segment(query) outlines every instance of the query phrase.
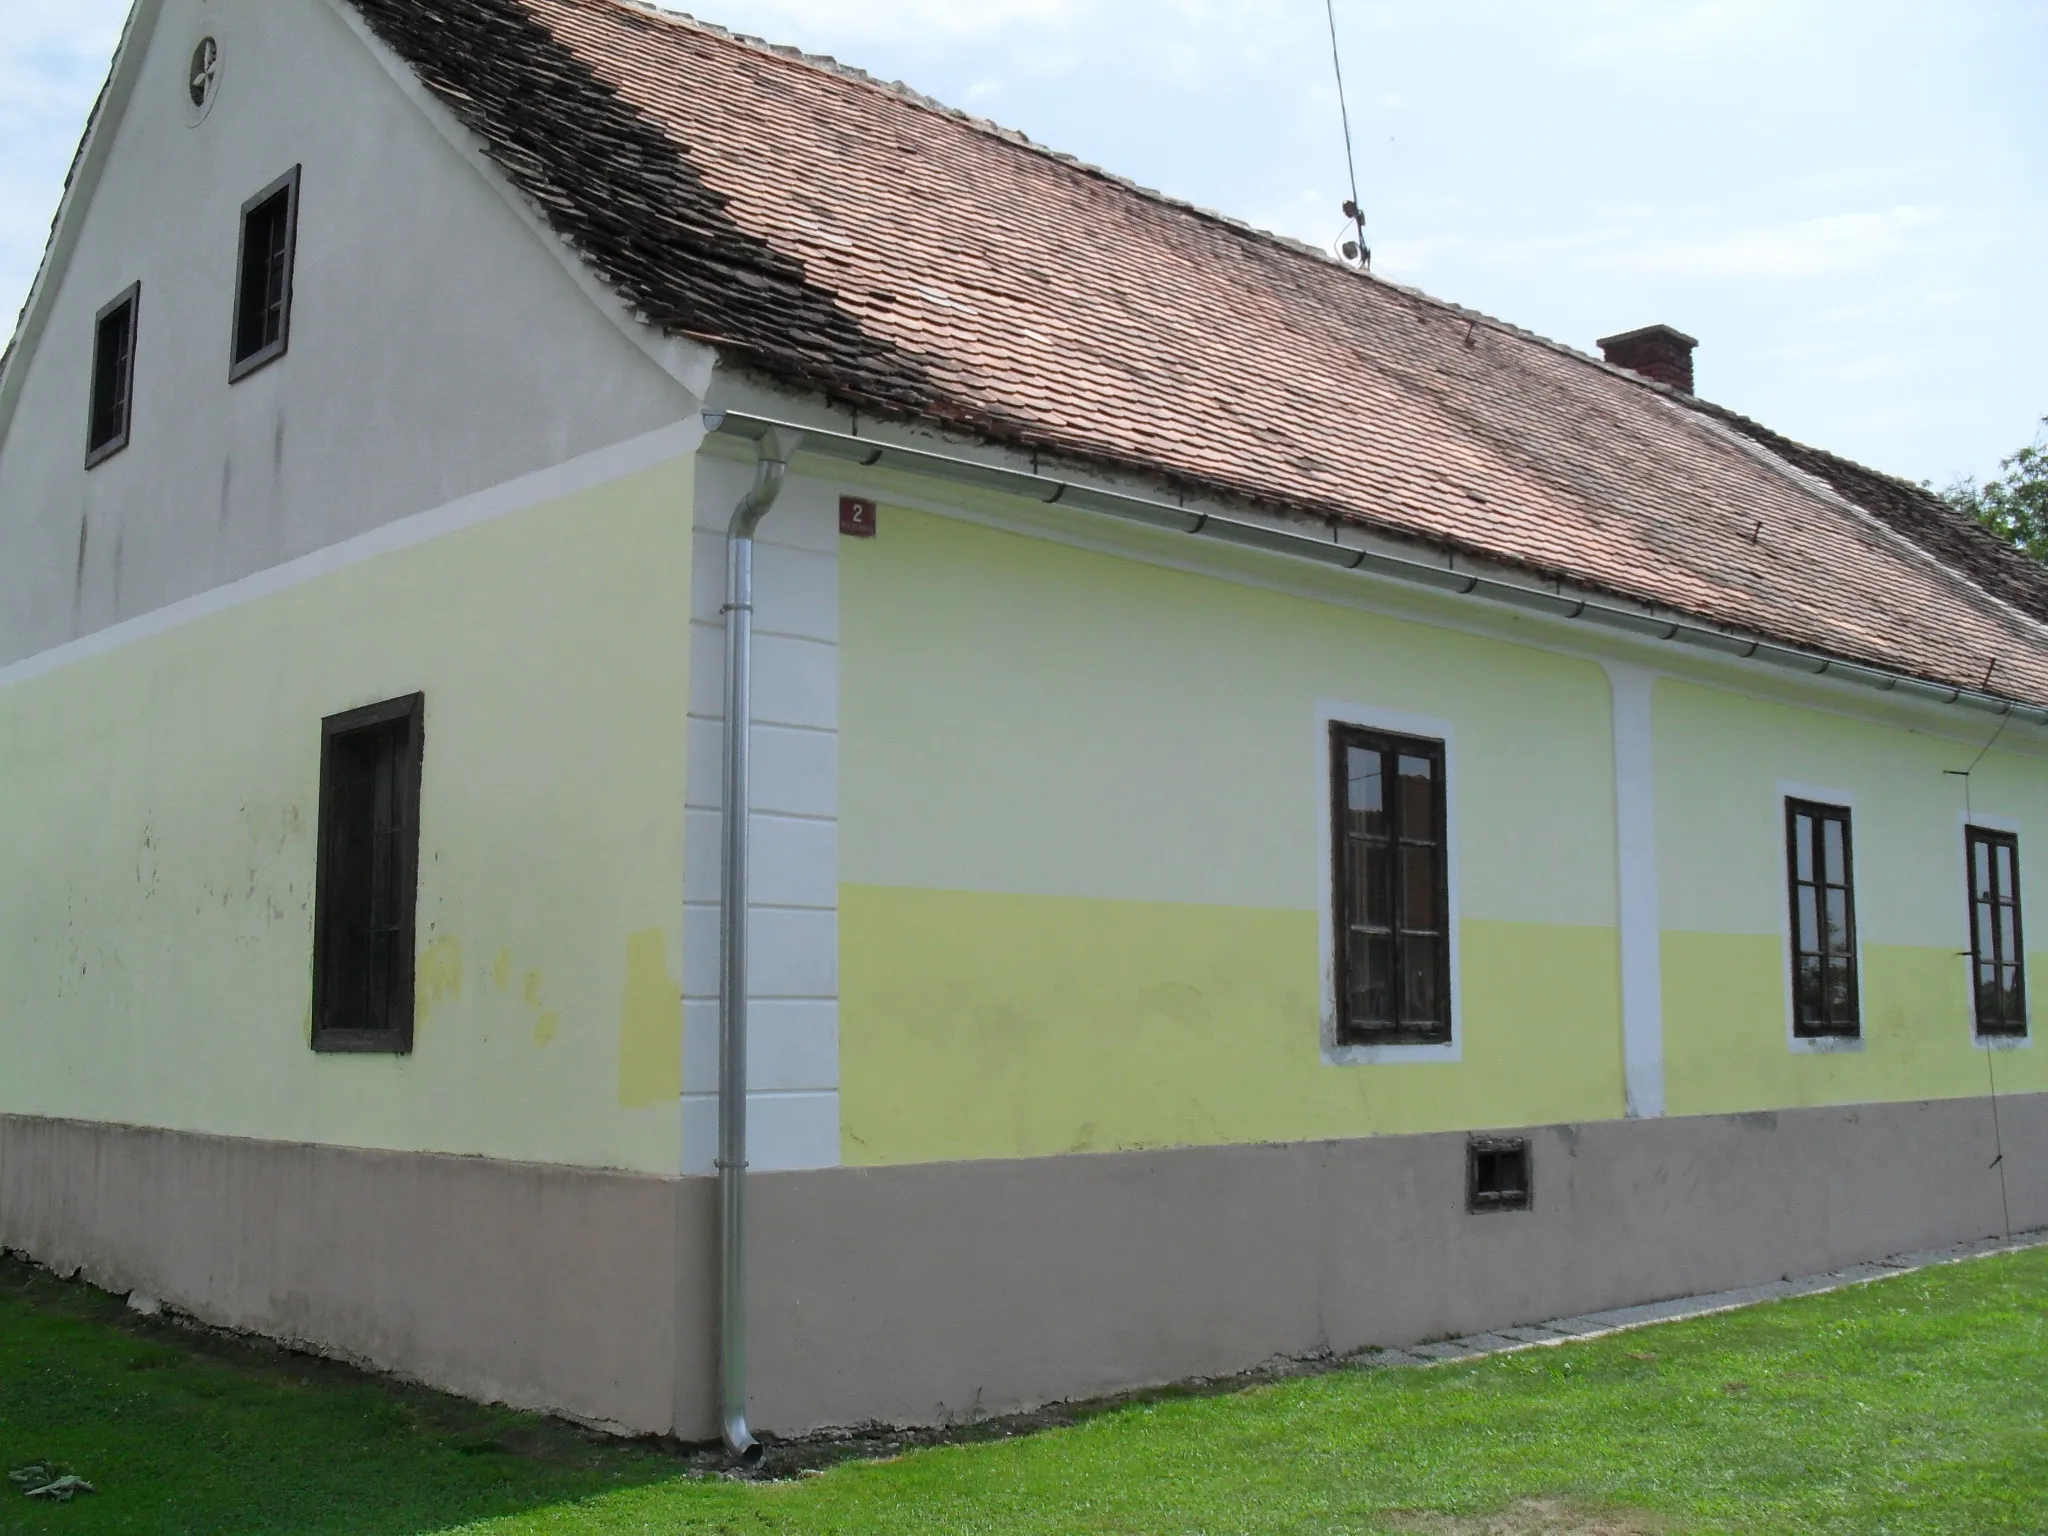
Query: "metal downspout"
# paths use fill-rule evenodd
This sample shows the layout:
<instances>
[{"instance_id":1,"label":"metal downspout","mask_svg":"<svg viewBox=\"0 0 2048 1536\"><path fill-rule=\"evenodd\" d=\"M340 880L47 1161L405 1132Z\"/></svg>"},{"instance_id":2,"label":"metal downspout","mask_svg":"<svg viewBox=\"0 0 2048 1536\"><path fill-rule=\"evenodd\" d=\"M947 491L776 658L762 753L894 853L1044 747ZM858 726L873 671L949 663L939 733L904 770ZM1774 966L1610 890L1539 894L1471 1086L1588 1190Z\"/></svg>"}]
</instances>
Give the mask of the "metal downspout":
<instances>
[{"instance_id":1,"label":"metal downspout","mask_svg":"<svg viewBox=\"0 0 2048 1536\"><path fill-rule=\"evenodd\" d=\"M762 441L754 484L734 510L728 531L724 698L725 748L722 783L722 892L720 926L720 1059L718 1169L720 1205L719 1404L722 1437L730 1454L750 1466L763 1454L747 1422L745 1194L746 1152L749 850L750 782L752 567L755 529L778 499L800 435L775 431Z\"/></svg>"}]
</instances>

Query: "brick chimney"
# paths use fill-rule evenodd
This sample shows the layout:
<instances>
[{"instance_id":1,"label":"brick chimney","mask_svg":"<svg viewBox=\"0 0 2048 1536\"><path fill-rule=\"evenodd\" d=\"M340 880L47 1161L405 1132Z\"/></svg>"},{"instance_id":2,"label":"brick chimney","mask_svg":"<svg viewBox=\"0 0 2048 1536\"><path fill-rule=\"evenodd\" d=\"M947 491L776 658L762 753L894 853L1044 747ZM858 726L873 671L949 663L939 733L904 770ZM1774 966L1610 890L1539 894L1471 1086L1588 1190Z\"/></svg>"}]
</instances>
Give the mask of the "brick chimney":
<instances>
[{"instance_id":1,"label":"brick chimney","mask_svg":"<svg viewBox=\"0 0 2048 1536\"><path fill-rule=\"evenodd\" d=\"M1695 393L1693 355L1698 340L1671 327L1659 324L1603 338L1598 343L1607 362L1670 386L1689 395Z\"/></svg>"}]
</instances>

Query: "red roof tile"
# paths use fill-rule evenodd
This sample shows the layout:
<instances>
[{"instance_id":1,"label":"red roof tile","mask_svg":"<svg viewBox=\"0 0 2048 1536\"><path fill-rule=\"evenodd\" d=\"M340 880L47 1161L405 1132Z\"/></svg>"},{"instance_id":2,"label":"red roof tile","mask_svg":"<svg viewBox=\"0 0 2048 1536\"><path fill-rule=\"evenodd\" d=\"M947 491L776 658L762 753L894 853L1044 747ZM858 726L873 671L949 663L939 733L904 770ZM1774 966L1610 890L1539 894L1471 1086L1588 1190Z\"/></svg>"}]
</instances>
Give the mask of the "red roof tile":
<instances>
[{"instance_id":1,"label":"red roof tile","mask_svg":"<svg viewBox=\"0 0 2048 1536\"><path fill-rule=\"evenodd\" d=\"M1519 331L1162 197L856 73L615 0L353 0L371 23L482 137L519 186L652 323L713 342L730 361L850 405L1307 515L1340 519L1932 681L2048 704L2048 577L1924 493Z\"/></svg>"}]
</instances>

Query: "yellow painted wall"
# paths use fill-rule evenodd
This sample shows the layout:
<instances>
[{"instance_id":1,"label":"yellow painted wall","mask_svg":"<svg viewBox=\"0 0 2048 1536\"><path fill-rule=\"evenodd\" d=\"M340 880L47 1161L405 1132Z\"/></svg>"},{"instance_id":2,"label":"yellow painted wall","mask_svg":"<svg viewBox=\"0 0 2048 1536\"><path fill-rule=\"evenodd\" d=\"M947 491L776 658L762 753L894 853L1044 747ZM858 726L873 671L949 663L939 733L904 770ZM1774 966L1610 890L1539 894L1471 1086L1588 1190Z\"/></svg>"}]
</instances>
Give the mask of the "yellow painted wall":
<instances>
[{"instance_id":1,"label":"yellow painted wall","mask_svg":"<svg viewBox=\"0 0 2048 1536\"><path fill-rule=\"evenodd\" d=\"M688 655L691 463L686 459L538 509L517 513L351 567L0 689L0 1111L136 1123L215 1133L661 1171L678 1167L680 881ZM416 1050L412 1056L317 1056L308 1048L314 845L322 717L416 689L426 693Z\"/></svg>"},{"instance_id":2,"label":"yellow painted wall","mask_svg":"<svg viewBox=\"0 0 2048 1536\"><path fill-rule=\"evenodd\" d=\"M1967 972L1967 903L1963 856L1965 786L1943 769L1967 769L1997 728L1988 719L1974 744L1665 678L1655 695L1657 816L1668 1108L1678 1114L1986 1094L1994 1072L2000 1092L2048 1090L2048 1055L2034 1048L1988 1054L1974 1045ZM1862 955L1864 1045L1858 1052L1801 1053L1789 1046L1783 781L1841 792L1853 799L1856 896ZM2048 765L2010 738L1985 755L1968 782L1969 810L2018 827L2024 892L2048 890L2041 853L2048 830ZM2044 955L2029 956L2030 977L2041 978Z\"/></svg>"},{"instance_id":3,"label":"yellow painted wall","mask_svg":"<svg viewBox=\"0 0 2048 1536\"><path fill-rule=\"evenodd\" d=\"M889 507L874 541L847 541L841 559L841 1111L846 1161L877 1163L1372 1134L1617 1116L1622 1110L1610 699L1603 671L1591 663ZM1453 1063L1326 1065L1319 1016L1320 783L1328 764L1316 706L1325 699L1447 719L1455 727L1463 927L1461 1059Z\"/></svg>"}]
</instances>

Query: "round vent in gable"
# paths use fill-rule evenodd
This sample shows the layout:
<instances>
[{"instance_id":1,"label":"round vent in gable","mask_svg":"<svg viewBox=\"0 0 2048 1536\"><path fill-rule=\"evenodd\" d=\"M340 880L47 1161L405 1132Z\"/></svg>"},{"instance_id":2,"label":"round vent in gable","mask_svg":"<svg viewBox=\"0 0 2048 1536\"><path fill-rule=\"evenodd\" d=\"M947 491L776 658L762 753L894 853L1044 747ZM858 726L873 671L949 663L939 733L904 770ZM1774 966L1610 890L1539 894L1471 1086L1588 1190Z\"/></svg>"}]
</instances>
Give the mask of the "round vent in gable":
<instances>
[{"instance_id":1,"label":"round vent in gable","mask_svg":"<svg viewBox=\"0 0 2048 1536\"><path fill-rule=\"evenodd\" d=\"M221 66L220 48L215 38L208 36L199 40L192 51L187 72L187 94L189 99L188 122L195 127L206 119L218 94Z\"/></svg>"}]
</instances>

